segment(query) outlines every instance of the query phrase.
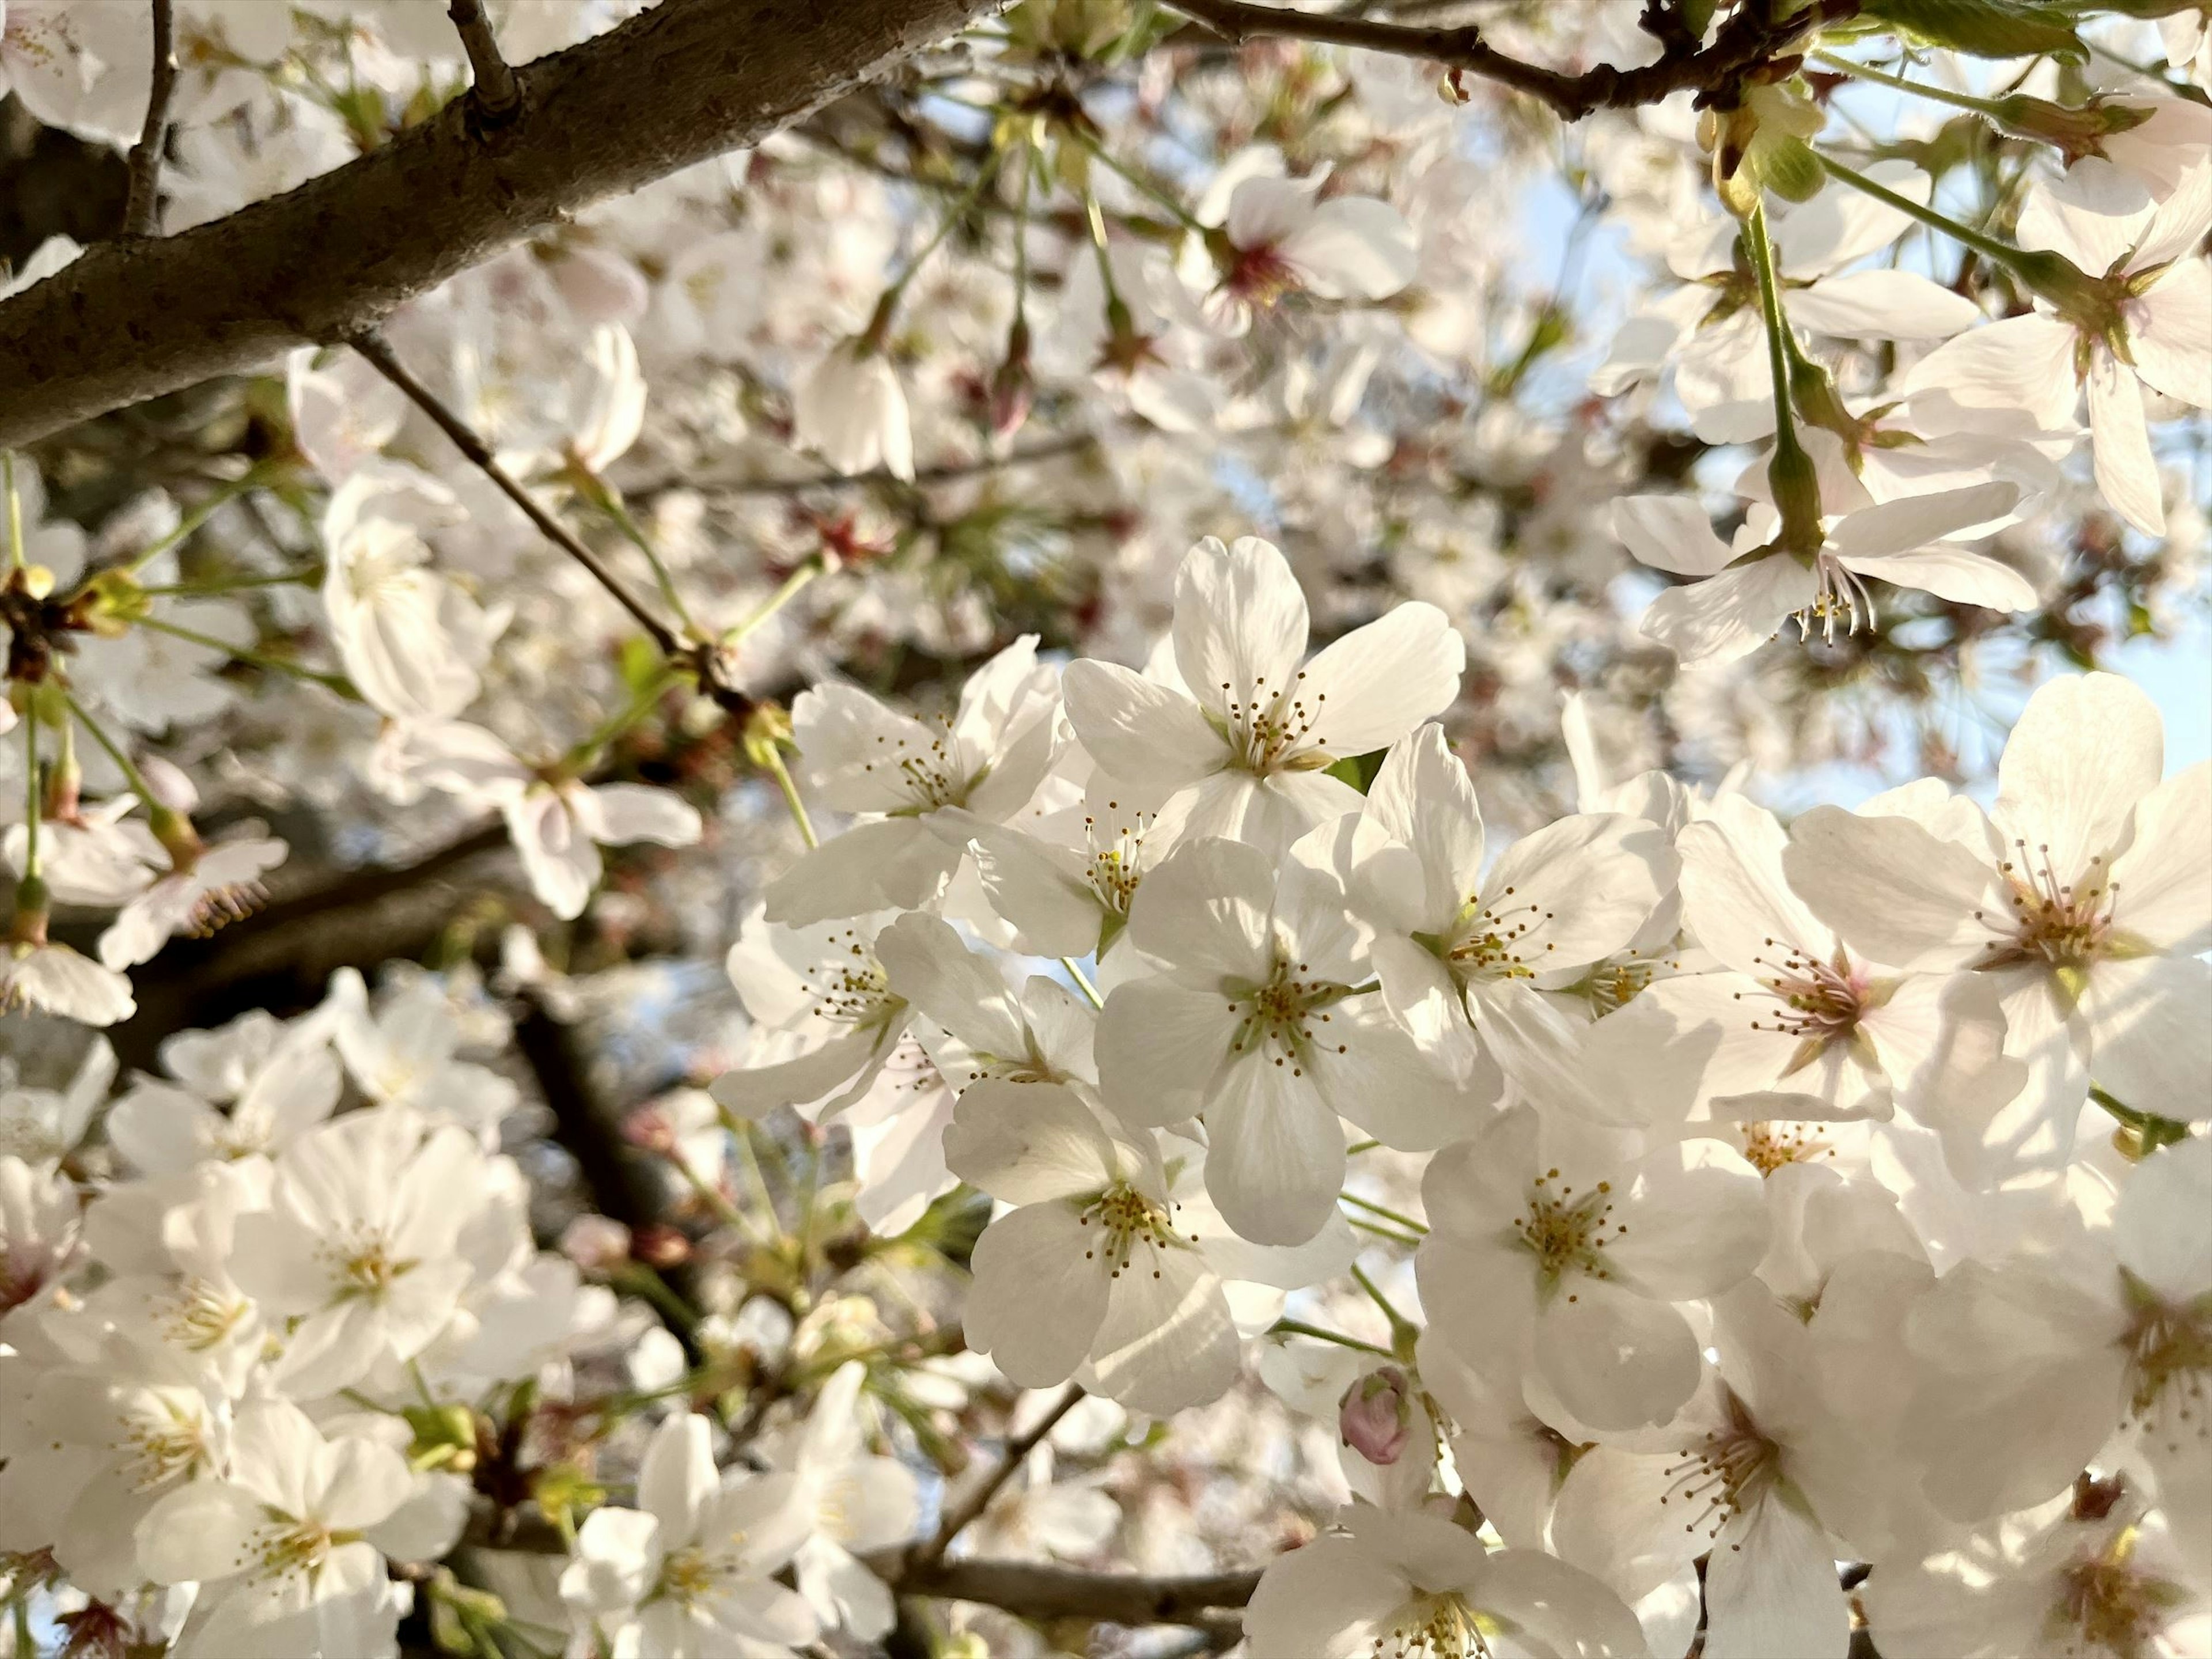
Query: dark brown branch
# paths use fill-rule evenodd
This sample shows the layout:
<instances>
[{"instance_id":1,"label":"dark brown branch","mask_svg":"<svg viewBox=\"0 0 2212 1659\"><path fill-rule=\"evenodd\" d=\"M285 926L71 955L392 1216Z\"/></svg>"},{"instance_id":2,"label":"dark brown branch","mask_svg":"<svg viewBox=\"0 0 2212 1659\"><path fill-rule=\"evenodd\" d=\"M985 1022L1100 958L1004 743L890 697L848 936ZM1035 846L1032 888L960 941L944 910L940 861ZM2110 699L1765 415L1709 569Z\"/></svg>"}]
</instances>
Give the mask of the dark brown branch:
<instances>
[{"instance_id":1,"label":"dark brown branch","mask_svg":"<svg viewBox=\"0 0 2212 1659\"><path fill-rule=\"evenodd\" d=\"M447 13L461 40L471 65L473 82L471 93L481 123L488 129L505 126L520 108L521 88L514 73L503 57L481 0L451 0Z\"/></svg>"},{"instance_id":2,"label":"dark brown branch","mask_svg":"<svg viewBox=\"0 0 2212 1659\"><path fill-rule=\"evenodd\" d=\"M402 364L381 335L373 330L346 336L346 343L416 404L461 451L463 454L523 512L539 532L576 561L634 617L665 656L677 657L684 649L674 631L653 614L599 556L550 514L499 463L483 439Z\"/></svg>"},{"instance_id":3,"label":"dark brown branch","mask_svg":"<svg viewBox=\"0 0 2212 1659\"><path fill-rule=\"evenodd\" d=\"M1702 102L1731 103L1749 71L1786 52L1820 25L1856 12L1860 0L1820 0L1782 21L1771 21L1766 5L1747 3L1731 18L1710 48L1698 49L1685 31L1674 38L1662 57L1650 64L1627 69L1602 64L1573 76L1510 57L1490 46L1476 26L1411 27L1337 13L1307 12L1237 0L1168 0L1171 7L1239 45L1255 38L1293 38L1421 58L1493 81L1540 100L1571 122L1603 107L1633 107L1658 102L1678 91L1696 88Z\"/></svg>"},{"instance_id":4,"label":"dark brown branch","mask_svg":"<svg viewBox=\"0 0 2212 1659\"><path fill-rule=\"evenodd\" d=\"M61 272L0 304L0 447L21 447L75 422L220 375L257 370L290 348L337 340L374 326L403 302L608 195L631 190L724 151L751 144L986 11L991 0L663 0L605 34L516 70L524 103L495 145L482 142L465 99L302 187L170 238L122 240L94 247Z\"/></svg>"},{"instance_id":5,"label":"dark brown branch","mask_svg":"<svg viewBox=\"0 0 2212 1659\"><path fill-rule=\"evenodd\" d=\"M1083 1389L1071 1382L1060 1399L1036 1425L1006 1443L996 1466L972 1492L947 1511L934 1537L915 1552L907 1568L908 1574L933 1570L957 1535L982 1515L994 1497L1026 1460L1030 1453L1085 1396Z\"/></svg>"},{"instance_id":6,"label":"dark brown branch","mask_svg":"<svg viewBox=\"0 0 2212 1659\"><path fill-rule=\"evenodd\" d=\"M123 229L124 236L136 238L153 236L158 230L159 180L167 132L169 109L179 73L174 51L173 0L150 0L152 30L152 62L149 102L140 137L129 154L129 189Z\"/></svg>"},{"instance_id":7,"label":"dark brown branch","mask_svg":"<svg viewBox=\"0 0 2212 1659\"><path fill-rule=\"evenodd\" d=\"M1200 1576L1162 1577L1100 1573L1020 1562L964 1559L939 1562L893 1573L890 1579L897 1592L990 1605L1032 1620L1071 1617L1137 1627L1164 1624L1191 1624L1212 1628L1220 1612L1243 1607L1249 1601L1261 1577L1258 1570Z\"/></svg>"}]
</instances>

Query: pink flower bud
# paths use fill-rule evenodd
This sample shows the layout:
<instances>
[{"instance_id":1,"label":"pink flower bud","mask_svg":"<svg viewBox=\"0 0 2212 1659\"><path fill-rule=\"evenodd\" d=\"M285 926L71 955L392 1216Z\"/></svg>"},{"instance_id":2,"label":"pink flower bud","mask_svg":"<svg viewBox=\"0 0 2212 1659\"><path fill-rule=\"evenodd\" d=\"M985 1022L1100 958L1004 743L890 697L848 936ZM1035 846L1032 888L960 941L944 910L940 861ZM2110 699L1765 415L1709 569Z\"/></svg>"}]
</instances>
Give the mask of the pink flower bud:
<instances>
[{"instance_id":1,"label":"pink flower bud","mask_svg":"<svg viewBox=\"0 0 2212 1659\"><path fill-rule=\"evenodd\" d=\"M1382 1467L1394 1464L1404 1450L1410 1435L1413 1408L1411 1384L1405 1372L1395 1365L1386 1365L1364 1375L1347 1389L1340 1405L1340 1431L1342 1440L1370 1462Z\"/></svg>"},{"instance_id":2,"label":"pink flower bud","mask_svg":"<svg viewBox=\"0 0 2212 1659\"><path fill-rule=\"evenodd\" d=\"M630 1230L622 1223L598 1214L584 1214L573 1218L561 1235L560 1249L581 1272L605 1275L629 1259L631 1242Z\"/></svg>"}]
</instances>

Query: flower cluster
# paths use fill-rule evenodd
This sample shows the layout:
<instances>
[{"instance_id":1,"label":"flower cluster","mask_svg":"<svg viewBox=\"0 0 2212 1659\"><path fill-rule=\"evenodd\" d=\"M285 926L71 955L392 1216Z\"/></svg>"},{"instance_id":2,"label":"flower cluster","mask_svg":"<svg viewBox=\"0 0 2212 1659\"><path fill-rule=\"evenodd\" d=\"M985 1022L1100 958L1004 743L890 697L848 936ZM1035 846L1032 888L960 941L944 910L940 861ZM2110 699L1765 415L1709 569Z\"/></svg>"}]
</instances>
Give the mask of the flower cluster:
<instances>
[{"instance_id":1,"label":"flower cluster","mask_svg":"<svg viewBox=\"0 0 2212 1659\"><path fill-rule=\"evenodd\" d=\"M779 1659L865 1646L1030 1658L1079 1626L1182 1621L1263 1659L2179 1659L2212 1652L2212 763L2170 766L2160 711L2203 628L2202 427L2212 404L2212 26L2183 0L1677 0L1311 8L1237 0L1022 0L927 51L902 7L821 0L836 25L743 44L799 118L754 149L672 172L625 129L587 134L641 188L553 218L558 179L475 223L471 185L421 228L478 261L425 292L367 259L331 333L275 291L232 378L58 432L1 410L0 599L0 1613L26 1655L191 1659ZM714 0L0 0L0 378L21 317L252 232L296 185L319 201L484 145L484 178L535 168L576 64L691 94L714 67L664 52Z\"/></svg>"}]
</instances>

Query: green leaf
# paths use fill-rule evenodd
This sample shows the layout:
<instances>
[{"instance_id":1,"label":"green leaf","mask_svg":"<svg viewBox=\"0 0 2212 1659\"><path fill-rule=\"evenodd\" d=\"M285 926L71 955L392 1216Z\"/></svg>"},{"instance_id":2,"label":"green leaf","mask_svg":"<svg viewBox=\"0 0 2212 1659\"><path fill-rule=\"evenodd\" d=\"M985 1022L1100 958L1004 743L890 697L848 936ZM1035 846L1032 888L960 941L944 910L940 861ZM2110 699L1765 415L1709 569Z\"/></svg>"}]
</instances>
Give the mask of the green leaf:
<instances>
[{"instance_id":1,"label":"green leaf","mask_svg":"<svg viewBox=\"0 0 2212 1659\"><path fill-rule=\"evenodd\" d=\"M1377 750L1360 756L1343 757L1326 769L1327 775L1343 781L1364 795L1368 793L1387 753L1387 750Z\"/></svg>"},{"instance_id":2,"label":"green leaf","mask_svg":"<svg viewBox=\"0 0 2212 1659\"><path fill-rule=\"evenodd\" d=\"M2013 58L2049 54L2075 61L2086 61L2088 54L2065 8L2027 0L1869 0L1862 13L1925 44L1990 58Z\"/></svg>"}]
</instances>

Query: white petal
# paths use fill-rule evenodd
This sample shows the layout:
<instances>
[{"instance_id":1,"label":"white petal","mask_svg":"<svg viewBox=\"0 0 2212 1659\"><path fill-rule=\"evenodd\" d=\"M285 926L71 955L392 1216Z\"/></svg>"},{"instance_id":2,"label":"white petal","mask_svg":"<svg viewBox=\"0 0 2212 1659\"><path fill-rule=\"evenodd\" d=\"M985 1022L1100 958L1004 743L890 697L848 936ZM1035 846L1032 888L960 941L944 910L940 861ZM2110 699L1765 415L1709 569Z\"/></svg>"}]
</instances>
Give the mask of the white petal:
<instances>
[{"instance_id":1,"label":"white petal","mask_svg":"<svg viewBox=\"0 0 2212 1659\"><path fill-rule=\"evenodd\" d=\"M1817 807L1795 819L1782 865L1791 888L1809 909L1864 957L1894 968L1933 970L1963 965L1978 955L1993 936L1975 913L2004 902L1991 889L1992 872L1987 864L1958 843L1939 840L1911 818L1859 816L1832 807Z\"/></svg>"},{"instance_id":2,"label":"white petal","mask_svg":"<svg viewBox=\"0 0 2212 1659\"><path fill-rule=\"evenodd\" d=\"M1184 843L1146 877L1131 906L1130 939L1148 955L1200 974L1263 980L1271 964L1270 916L1275 898L1275 876L1267 856L1253 847L1213 838Z\"/></svg>"},{"instance_id":3,"label":"white petal","mask_svg":"<svg viewBox=\"0 0 2212 1659\"><path fill-rule=\"evenodd\" d=\"M1306 646L1309 622L1305 598L1283 556L1273 544L1255 538L1242 538L1229 548L1211 538L1191 548L1178 568L1176 584L1174 650L1176 665L1190 694L1216 715L1225 715L1231 707L1262 706L1288 688ZM1071 696L1071 716L1094 756L1115 775L1150 779L1159 775L1157 757L1137 768L1125 767L1090 744Z\"/></svg>"},{"instance_id":4,"label":"white petal","mask_svg":"<svg viewBox=\"0 0 2212 1659\"><path fill-rule=\"evenodd\" d=\"M2198 258L2170 268L2134 306L2129 329L2130 353L2142 380L2168 396L2198 407L2212 406L2212 259Z\"/></svg>"},{"instance_id":5,"label":"white petal","mask_svg":"<svg viewBox=\"0 0 2212 1659\"><path fill-rule=\"evenodd\" d=\"M1084 1226L1073 1206L1057 1201L1019 1208L991 1224L977 1241L971 1259L972 1279L963 1317L969 1347L990 1354L1001 1371L1022 1387L1042 1388L1066 1381L1084 1362L1107 1314L1110 1285L1101 1229Z\"/></svg>"},{"instance_id":6,"label":"white petal","mask_svg":"<svg viewBox=\"0 0 2212 1659\"><path fill-rule=\"evenodd\" d=\"M765 911L768 921L797 927L883 909L917 909L934 900L962 858L960 847L936 836L921 819L897 817L857 824L812 849L769 887Z\"/></svg>"},{"instance_id":7,"label":"white petal","mask_svg":"<svg viewBox=\"0 0 2212 1659\"><path fill-rule=\"evenodd\" d=\"M1389 204L1372 198L1345 197L1320 203L1303 225L1278 244L1277 252L1298 273L1308 290L1323 298L1380 300L1401 291L1413 277L1419 257L1413 232L1403 216Z\"/></svg>"},{"instance_id":8,"label":"white petal","mask_svg":"<svg viewBox=\"0 0 2212 1659\"><path fill-rule=\"evenodd\" d=\"M945 1161L954 1174L1003 1201L1025 1206L1102 1190L1111 1184L1117 1167L1112 1142L1089 1109L1065 1087L986 1079L969 1087L960 1097L945 1136Z\"/></svg>"},{"instance_id":9,"label":"white petal","mask_svg":"<svg viewBox=\"0 0 2212 1659\"><path fill-rule=\"evenodd\" d=\"M1613 503L1612 512L1613 532L1637 560L1650 567L1678 574L1702 577L1716 574L1733 560L1735 552L1714 532L1709 515L1697 499L1685 495L1623 497Z\"/></svg>"},{"instance_id":10,"label":"white petal","mask_svg":"<svg viewBox=\"0 0 2212 1659\"><path fill-rule=\"evenodd\" d=\"M1759 1502L1748 1517L1731 1525L1714 1547L1706 1579L1707 1659L1845 1659L1850 1639L1850 1609L1838 1582L1833 1546L1813 1519L1777 1492Z\"/></svg>"},{"instance_id":11,"label":"white petal","mask_svg":"<svg viewBox=\"0 0 2212 1659\"><path fill-rule=\"evenodd\" d=\"M1296 1245L1312 1238L1328 1219L1342 1182L1346 1160L1341 1127L1310 1079L1292 1077L1290 1065L1277 1066L1265 1053L1248 1054L1231 1064L1205 1115L1210 1141L1205 1170L1207 1191L1228 1224L1244 1237L1262 1244Z\"/></svg>"},{"instance_id":12,"label":"white petal","mask_svg":"<svg viewBox=\"0 0 2212 1659\"><path fill-rule=\"evenodd\" d=\"M1160 1127L1190 1117L1206 1107L1237 1025L1237 1018L1218 990L1198 988L1174 979L1155 978L1127 981L1109 992L1099 1021L1095 1048L1103 1097L1109 1108L1124 1121L1140 1127Z\"/></svg>"},{"instance_id":13,"label":"white petal","mask_svg":"<svg viewBox=\"0 0 2212 1659\"><path fill-rule=\"evenodd\" d=\"M1669 1421L1697 1386L1701 1367L1697 1342L1682 1315L1673 1307L1583 1274L1565 1279L1534 1322L1534 1352L1545 1377L1566 1407L1592 1428L1619 1430Z\"/></svg>"},{"instance_id":14,"label":"white petal","mask_svg":"<svg viewBox=\"0 0 2212 1659\"><path fill-rule=\"evenodd\" d=\"M1790 322L1810 331L1850 339L1861 337L1915 341L1948 338L1982 320L1978 308L1970 301L1917 273L1878 267L1827 277L1789 296Z\"/></svg>"},{"instance_id":15,"label":"white petal","mask_svg":"<svg viewBox=\"0 0 2212 1659\"><path fill-rule=\"evenodd\" d=\"M2199 762L2158 786L2136 806L2130 845L2111 867L2115 927L2124 936L2175 955L2195 956L2212 948L2212 763Z\"/></svg>"},{"instance_id":16,"label":"white petal","mask_svg":"<svg viewBox=\"0 0 2212 1659\"><path fill-rule=\"evenodd\" d=\"M1721 665L1745 656L1771 638L1786 617L1811 605L1817 590L1814 571L1791 556L1771 555L1690 586L1669 589L1656 597L1644 616L1643 632L1672 649L1688 665Z\"/></svg>"},{"instance_id":17,"label":"white petal","mask_svg":"<svg viewBox=\"0 0 2212 1659\"><path fill-rule=\"evenodd\" d=\"M2164 769L2164 732L2158 708L2144 691L2120 676L2102 672L2054 678L2033 695L2010 734L1998 768L1999 795L1991 814L2007 844L2003 855L2024 865L2023 876L2040 869L2046 858L2059 882L2078 884L2093 877L2092 858L2109 860L2118 848L2135 805L2157 787Z\"/></svg>"},{"instance_id":18,"label":"white petal","mask_svg":"<svg viewBox=\"0 0 2212 1659\"><path fill-rule=\"evenodd\" d=\"M1219 1398L1237 1378L1242 1351L1220 1281L1195 1248L1151 1246L1139 1247L1111 1285L1108 1311L1092 1346L1091 1366L1099 1391L1130 1409L1158 1418Z\"/></svg>"},{"instance_id":19,"label":"white petal","mask_svg":"<svg viewBox=\"0 0 2212 1659\"><path fill-rule=\"evenodd\" d=\"M2166 527L2162 485L2150 442L2139 381L2108 349L2093 352L2087 386L2096 483L2108 503L2128 522L2150 536L2164 535Z\"/></svg>"},{"instance_id":20,"label":"white petal","mask_svg":"<svg viewBox=\"0 0 2212 1659\"><path fill-rule=\"evenodd\" d=\"M1956 337L1929 354L1906 375L1900 389L1907 393L1939 392L1966 409L2024 410L2043 431L2055 431L2069 424L2079 395L2073 362L2077 335L2069 326L2045 316L2028 315L1993 323Z\"/></svg>"},{"instance_id":21,"label":"white petal","mask_svg":"<svg viewBox=\"0 0 2212 1659\"><path fill-rule=\"evenodd\" d=\"M1424 603L1407 603L1328 645L1306 665L1299 693L1312 720L1310 738L1301 746L1341 756L1358 755L1384 748L1451 705L1456 698L1465 661L1465 644L1441 611Z\"/></svg>"},{"instance_id":22,"label":"white petal","mask_svg":"<svg viewBox=\"0 0 2212 1659\"><path fill-rule=\"evenodd\" d=\"M1225 744L1190 696L1148 679L1120 665L1085 658L1069 665L1062 681L1067 715L1085 750L1109 775L1141 779L1163 790L1183 787L1218 771L1229 759Z\"/></svg>"}]
</instances>

